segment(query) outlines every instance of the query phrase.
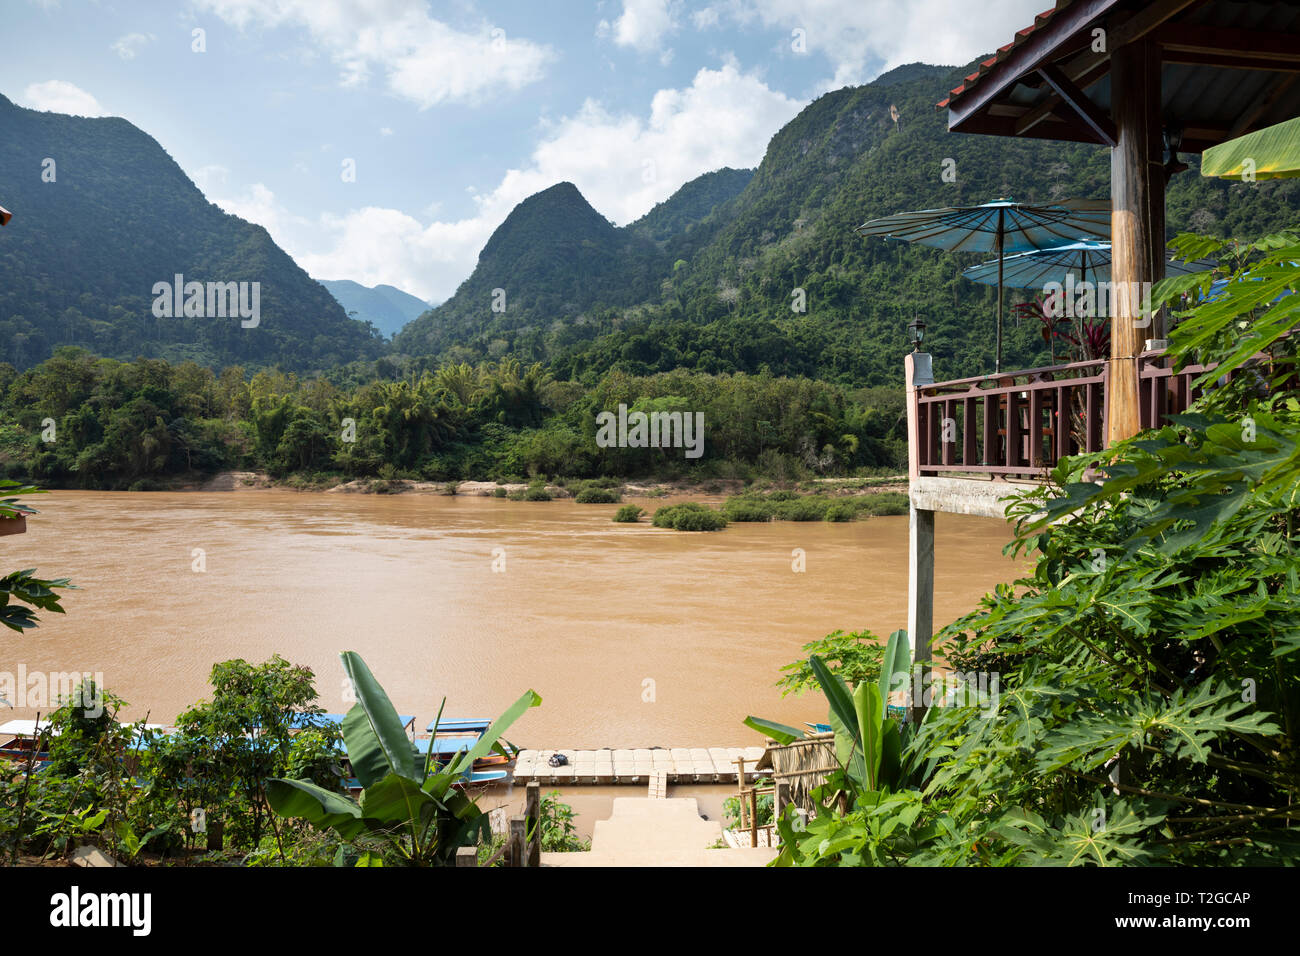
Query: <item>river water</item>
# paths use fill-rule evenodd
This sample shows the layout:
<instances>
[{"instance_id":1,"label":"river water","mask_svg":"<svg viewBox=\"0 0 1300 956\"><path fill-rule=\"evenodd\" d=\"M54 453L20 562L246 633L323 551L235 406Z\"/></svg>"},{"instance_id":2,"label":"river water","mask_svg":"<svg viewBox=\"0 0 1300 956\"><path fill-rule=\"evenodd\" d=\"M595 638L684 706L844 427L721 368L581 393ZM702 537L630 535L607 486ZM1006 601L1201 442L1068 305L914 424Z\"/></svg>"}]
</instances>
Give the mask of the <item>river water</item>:
<instances>
[{"instance_id":1,"label":"river water","mask_svg":"<svg viewBox=\"0 0 1300 956\"><path fill-rule=\"evenodd\" d=\"M321 704L331 711L346 710L339 650L360 651L401 712L414 715L423 729L445 695L447 717L493 717L530 686L544 698L507 736L522 747L738 747L762 742L740 722L750 713L791 723L826 719L820 697L782 698L774 683L803 645L836 629L868 628L883 636L906 624L907 518L878 516L854 523L734 524L721 533L685 533L611 522L616 506L411 494L394 496L241 490L237 492L136 493L57 492L29 499L40 511L25 534L0 538L0 568L38 568L43 577L70 577L82 590L65 592L66 615L47 614L34 632L0 634L0 672L101 672L107 688L130 703L123 716L166 723L207 694L211 664L234 657L260 662L275 653L315 669ZM1001 554L1010 530L999 520L937 515L936 627L964 614L997 582L1015 578L1016 564ZM34 717L41 700L29 697L9 717Z\"/></svg>"}]
</instances>

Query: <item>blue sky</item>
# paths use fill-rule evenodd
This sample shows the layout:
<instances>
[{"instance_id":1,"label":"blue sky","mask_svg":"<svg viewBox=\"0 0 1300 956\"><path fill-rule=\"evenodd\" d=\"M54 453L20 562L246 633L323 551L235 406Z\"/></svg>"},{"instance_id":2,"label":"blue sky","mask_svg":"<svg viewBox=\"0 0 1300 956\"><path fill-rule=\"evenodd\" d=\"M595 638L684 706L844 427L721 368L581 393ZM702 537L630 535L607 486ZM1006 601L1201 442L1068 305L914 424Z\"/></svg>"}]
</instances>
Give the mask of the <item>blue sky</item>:
<instances>
[{"instance_id":1,"label":"blue sky","mask_svg":"<svg viewBox=\"0 0 1300 956\"><path fill-rule=\"evenodd\" d=\"M559 181L573 180L597 209L619 225L632 221L694 176L721 166L757 166L770 137L820 92L868 81L891 67L907 62L963 63L1008 41L1047 1L863 0L504 0L500 2L377 0L5 0L5 55L0 60L0 92L24 106L79 114L123 116L156 138L214 203L260 224L314 277L392 284L434 302L447 298L468 275L486 238L520 200Z\"/></svg>"}]
</instances>

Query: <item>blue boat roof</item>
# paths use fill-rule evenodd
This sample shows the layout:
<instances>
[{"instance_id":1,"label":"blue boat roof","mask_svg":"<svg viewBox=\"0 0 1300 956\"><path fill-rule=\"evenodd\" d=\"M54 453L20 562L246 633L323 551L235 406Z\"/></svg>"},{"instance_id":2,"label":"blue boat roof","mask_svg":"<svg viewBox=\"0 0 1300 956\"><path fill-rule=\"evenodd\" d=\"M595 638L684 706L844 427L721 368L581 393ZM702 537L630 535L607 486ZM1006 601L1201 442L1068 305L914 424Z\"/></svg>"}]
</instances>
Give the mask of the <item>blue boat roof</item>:
<instances>
[{"instance_id":1,"label":"blue boat roof","mask_svg":"<svg viewBox=\"0 0 1300 956\"><path fill-rule=\"evenodd\" d=\"M476 745L480 738L478 736L466 735L464 736L449 736L432 738L432 753L441 755L452 754L462 750L467 751ZM429 738L414 741L417 752L422 754L429 752L430 742Z\"/></svg>"},{"instance_id":2,"label":"blue boat roof","mask_svg":"<svg viewBox=\"0 0 1300 956\"><path fill-rule=\"evenodd\" d=\"M308 714L302 713L295 713L291 718L289 725L291 729L303 729L311 727L323 727L329 724L341 725L346 715L341 713ZM403 727L413 726L415 719L414 715L397 715Z\"/></svg>"},{"instance_id":3,"label":"blue boat roof","mask_svg":"<svg viewBox=\"0 0 1300 956\"><path fill-rule=\"evenodd\" d=\"M436 726L437 732L452 731L462 731L475 730L486 731L491 725L491 719L465 719L461 720L454 720L430 721L425 729L430 732L434 731Z\"/></svg>"}]
</instances>

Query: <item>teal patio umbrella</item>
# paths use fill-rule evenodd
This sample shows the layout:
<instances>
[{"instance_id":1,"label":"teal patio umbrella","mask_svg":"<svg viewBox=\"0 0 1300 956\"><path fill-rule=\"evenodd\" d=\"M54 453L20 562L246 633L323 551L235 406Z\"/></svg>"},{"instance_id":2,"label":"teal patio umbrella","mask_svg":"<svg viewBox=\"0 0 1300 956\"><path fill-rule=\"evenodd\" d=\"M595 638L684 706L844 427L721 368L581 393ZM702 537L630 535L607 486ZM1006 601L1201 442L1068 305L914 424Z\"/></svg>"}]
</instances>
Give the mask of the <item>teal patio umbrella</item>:
<instances>
[{"instance_id":1,"label":"teal patio umbrella","mask_svg":"<svg viewBox=\"0 0 1300 956\"><path fill-rule=\"evenodd\" d=\"M962 277L987 285L1001 284L1007 287L1024 289L1041 288L1052 282L1064 282L1068 275L1073 275L1080 282L1109 282L1111 277L1111 243L1084 240L1019 254L983 263L963 270ZM1189 263L1176 260L1165 262L1165 276L1181 275L1213 269L1217 264L1210 260L1197 260Z\"/></svg>"},{"instance_id":2,"label":"teal patio umbrella","mask_svg":"<svg viewBox=\"0 0 1300 956\"><path fill-rule=\"evenodd\" d=\"M1043 289L1050 283L1056 282L1064 285L1068 276L1074 276L1078 282L1103 283L1111 280L1111 243L1082 240L1052 248L1037 250L983 263L963 270L963 277L983 284L1024 289ZM1190 262L1170 261L1165 263L1165 276L1181 275L1213 269L1216 265L1215 261L1202 259Z\"/></svg>"},{"instance_id":3,"label":"teal patio umbrella","mask_svg":"<svg viewBox=\"0 0 1300 956\"><path fill-rule=\"evenodd\" d=\"M977 206L949 207L901 213L865 223L856 230L859 234L920 243L953 252L997 252L999 265L1006 255L1050 248L1089 238L1110 239L1110 204L1106 201L1072 200L1042 204L1019 203L1009 199L1000 199ZM1000 371L1002 346L1003 284L999 280L997 319L995 371Z\"/></svg>"}]
</instances>

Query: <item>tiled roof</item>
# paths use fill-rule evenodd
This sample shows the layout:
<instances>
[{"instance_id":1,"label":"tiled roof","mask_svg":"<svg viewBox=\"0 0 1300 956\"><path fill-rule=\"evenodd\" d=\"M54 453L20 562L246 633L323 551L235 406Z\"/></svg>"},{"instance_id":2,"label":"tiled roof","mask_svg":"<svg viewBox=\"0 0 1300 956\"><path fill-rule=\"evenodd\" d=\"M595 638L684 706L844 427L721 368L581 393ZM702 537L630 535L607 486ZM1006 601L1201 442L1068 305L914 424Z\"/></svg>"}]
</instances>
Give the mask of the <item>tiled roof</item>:
<instances>
[{"instance_id":1,"label":"tiled roof","mask_svg":"<svg viewBox=\"0 0 1300 956\"><path fill-rule=\"evenodd\" d=\"M952 100L966 92L974 86L980 78L1005 58L1010 52L1023 43L1033 34L1044 26L1059 12L1072 4L1075 0L1058 0L1055 7L1037 15L1031 25L1017 32L1011 42L999 48L995 55L981 62L977 70L966 76L963 83L950 91L950 95L937 104L937 108L943 108L949 105Z\"/></svg>"}]
</instances>

